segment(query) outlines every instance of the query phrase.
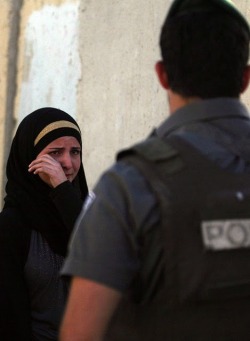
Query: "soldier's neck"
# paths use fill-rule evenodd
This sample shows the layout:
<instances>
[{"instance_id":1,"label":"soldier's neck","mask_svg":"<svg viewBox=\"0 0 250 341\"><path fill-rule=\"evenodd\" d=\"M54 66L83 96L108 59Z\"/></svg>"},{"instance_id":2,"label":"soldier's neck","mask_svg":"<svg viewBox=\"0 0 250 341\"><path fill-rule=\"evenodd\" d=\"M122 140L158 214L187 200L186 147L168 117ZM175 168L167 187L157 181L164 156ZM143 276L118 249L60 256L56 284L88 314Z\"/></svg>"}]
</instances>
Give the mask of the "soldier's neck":
<instances>
[{"instance_id":1,"label":"soldier's neck","mask_svg":"<svg viewBox=\"0 0 250 341\"><path fill-rule=\"evenodd\" d=\"M170 113L170 115L174 113L177 110L189 104L199 101L203 100L202 99L198 97L184 97L176 93L171 90L168 90L168 98Z\"/></svg>"}]
</instances>

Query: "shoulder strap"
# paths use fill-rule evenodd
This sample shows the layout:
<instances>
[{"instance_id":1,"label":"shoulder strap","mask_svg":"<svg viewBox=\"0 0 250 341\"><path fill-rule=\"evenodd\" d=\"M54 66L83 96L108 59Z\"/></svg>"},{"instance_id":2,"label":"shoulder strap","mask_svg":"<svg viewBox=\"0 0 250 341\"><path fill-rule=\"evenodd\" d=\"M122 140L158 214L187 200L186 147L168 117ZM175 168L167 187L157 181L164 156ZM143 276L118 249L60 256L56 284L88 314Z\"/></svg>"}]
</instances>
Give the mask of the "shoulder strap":
<instances>
[{"instance_id":1,"label":"shoulder strap","mask_svg":"<svg viewBox=\"0 0 250 341\"><path fill-rule=\"evenodd\" d=\"M152 168L159 168L158 175L160 170L166 174L171 174L176 172L184 166L183 162L179 156L179 153L175 146L173 146L166 142L158 136L152 136L144 141L135 145L129 149L124 150L117 154L117 160L124 160L129 161L134 164L137 168L141 170L143 174L147 173L152 175ZM138 159L141 161L135 161Z\"/></svg>"}]
</instances>

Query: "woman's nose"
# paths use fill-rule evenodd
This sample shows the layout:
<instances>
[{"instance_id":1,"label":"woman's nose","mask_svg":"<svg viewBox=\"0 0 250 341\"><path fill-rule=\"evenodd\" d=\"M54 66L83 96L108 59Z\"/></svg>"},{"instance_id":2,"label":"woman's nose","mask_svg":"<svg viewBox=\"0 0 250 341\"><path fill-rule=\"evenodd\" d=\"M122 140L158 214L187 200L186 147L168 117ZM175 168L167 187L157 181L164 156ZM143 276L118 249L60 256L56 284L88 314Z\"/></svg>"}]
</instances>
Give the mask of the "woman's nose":
<instances>
[{"instance_id":1,"label":"woman's nose","mask_svg":"<svg viewBox=\"0 0 250 341\"><path fill-rule=\"evenodd\" d=\"M72 162L71 155L69 153L65 153L65 155L64 153L60 159L60 162L62 166L62 167L67 169L72 168Z\"/></svg>"}]
</instances>

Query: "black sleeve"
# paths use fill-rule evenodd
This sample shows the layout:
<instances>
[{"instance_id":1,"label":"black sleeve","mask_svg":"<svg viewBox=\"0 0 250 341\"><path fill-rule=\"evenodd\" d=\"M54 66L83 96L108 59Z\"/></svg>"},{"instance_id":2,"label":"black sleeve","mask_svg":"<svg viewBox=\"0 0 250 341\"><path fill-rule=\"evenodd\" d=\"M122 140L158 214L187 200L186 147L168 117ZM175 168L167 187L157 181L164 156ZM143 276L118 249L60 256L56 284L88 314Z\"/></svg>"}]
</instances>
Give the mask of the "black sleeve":
<instances>
[{"instance_id":1,"label":"black sleeve","mask_svg":"<svg viewBox=\"0 0 250 341\"><path fill-rule=\"evenodd\" d=\"M76 220L81 211L83 204L83 202L79 195L79 194L72 184L68 181L65 181L51 191L50 196L53 202L60 214L62 218L64 223L70 231L73 228Z\"/></svg>"},{"instance_id":2,"label":"black sleeve","mask_svg":"<svg viewBox=\"0 0 250 341\"><path fill-rule=\"evenodd\" d=\"M1 276L0 283L0 341L11 341L15 340L24 341L31 341L31 326L30 311L28 291L24 276L24 265L28 254L30 239L30 231L24 228L21 222L20 218L16 212L10 209L4 209L0 215L0 272Z\"/></svg>"}]
</instances>

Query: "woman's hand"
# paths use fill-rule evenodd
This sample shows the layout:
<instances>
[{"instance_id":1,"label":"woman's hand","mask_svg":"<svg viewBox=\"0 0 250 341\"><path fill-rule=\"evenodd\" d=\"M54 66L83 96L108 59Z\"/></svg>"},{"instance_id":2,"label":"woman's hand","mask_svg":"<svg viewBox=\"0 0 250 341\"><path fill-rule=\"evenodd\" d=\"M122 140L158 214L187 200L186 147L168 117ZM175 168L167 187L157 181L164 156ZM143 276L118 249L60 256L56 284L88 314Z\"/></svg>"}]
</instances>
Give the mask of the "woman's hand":
<instances>
[{"instance_id":1,"label":"woman's hand","mask_svg":"<svg viewBox=\"0 0 250 341\"><path fill-rule=\"evenodd\" d=\"M67 181L67 178L62 167L60 163L51 156L49 154L45 154L41 156L38 156L34 161L33 160L29 166L28 171L34 174L38 174L42 180L46 183L51 187L55 188L56 187L63 182Z\"/></svg>"}]
</instances>

